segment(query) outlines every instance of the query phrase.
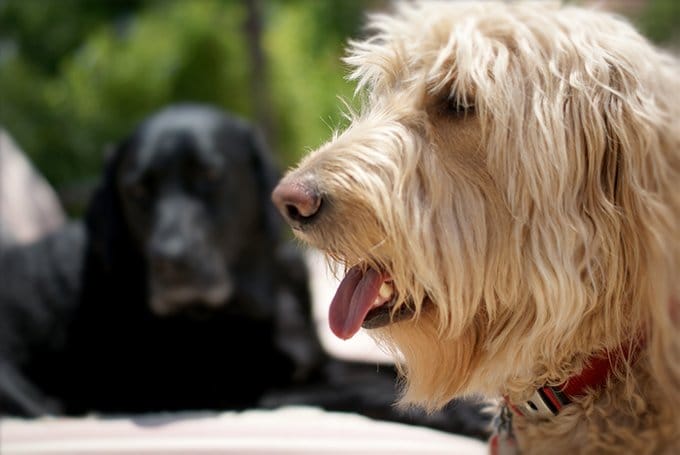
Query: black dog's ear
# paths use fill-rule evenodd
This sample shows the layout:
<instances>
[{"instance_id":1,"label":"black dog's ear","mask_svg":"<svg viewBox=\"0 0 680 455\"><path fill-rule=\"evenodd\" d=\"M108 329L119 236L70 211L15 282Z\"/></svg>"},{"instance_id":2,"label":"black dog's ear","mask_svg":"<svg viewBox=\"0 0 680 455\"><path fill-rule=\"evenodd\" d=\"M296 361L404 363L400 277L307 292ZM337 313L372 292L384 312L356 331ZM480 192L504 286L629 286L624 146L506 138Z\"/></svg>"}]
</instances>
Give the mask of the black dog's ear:
<instances>
[{"instance_id":1,"label":"black dog's ear","mask_svg":"<svg viewBox=\"0 0 680 455\"><path fill-rule=\"evenodd\" d=\"M115 260L115 255L120 252L118 249L128 244L129 233L125 222L117 185L117 177L124 157L133 139L129 138L114 146L107 146L105 152L105 162L102 178L94 193L86 210L85 221L91 250L107 269L112 267Z\"/></svg>"},{"instance_id":2,"label":"black dog's ear","mask_svg":"<svg viewBox=\"0 0 680 455\"><path fill-rule=\"evenodd\" d=\"M248 132L248 141L250 149L251 163L260 193L258 196L259 202L259 207L263 207L264 213L263 219L265 234L274 242L278 242L282 234L283 227L283 223L278 211L274 206L271 200L271 194L280 179L280 172L261 134L252 127Z\"/></svg>"}]
</instances>

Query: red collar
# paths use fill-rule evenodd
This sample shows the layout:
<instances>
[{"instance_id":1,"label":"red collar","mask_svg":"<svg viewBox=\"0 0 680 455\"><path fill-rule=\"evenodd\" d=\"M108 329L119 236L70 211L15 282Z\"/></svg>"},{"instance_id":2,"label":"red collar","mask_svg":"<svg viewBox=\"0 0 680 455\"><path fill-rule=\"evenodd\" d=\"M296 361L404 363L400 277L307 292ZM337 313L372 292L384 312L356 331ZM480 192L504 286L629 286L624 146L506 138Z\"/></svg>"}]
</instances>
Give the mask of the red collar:
<instances>
[{"instance_id":1,"label":"red collar","mask_svg":"<svg viewBox=\"0 0 680 455\"><path fill-rule=\"evenodd\" d=\"M584 396L591 390L600 389L605 386L608 379L614 370L621 361L627 361L637 356L642 345L641 340L631 344L627 343L619 348L592 356L587 363L586 367L577 375L570 378L560 386L544 386L536 390L529 400L518 404L512 403L506 396L506 402L514 413L524 417L544 419L554 417L566 406L571 403L577 398Z\"/></svg>"}]
</instances>

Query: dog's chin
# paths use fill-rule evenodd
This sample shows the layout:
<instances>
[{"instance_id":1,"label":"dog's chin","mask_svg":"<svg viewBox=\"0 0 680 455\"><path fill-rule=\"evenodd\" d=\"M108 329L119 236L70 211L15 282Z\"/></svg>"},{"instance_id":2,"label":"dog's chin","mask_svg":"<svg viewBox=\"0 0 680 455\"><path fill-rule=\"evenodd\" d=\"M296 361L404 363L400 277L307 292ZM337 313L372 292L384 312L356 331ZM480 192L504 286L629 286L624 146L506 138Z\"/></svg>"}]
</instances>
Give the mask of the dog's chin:
<instances>
[{"instance_id":1,"label":"dog's chin","mask_svg":"<svg viewBox=\"0 0 680 455\"><path fill-rule=\"evenodd\" d=\"M152 295L150 301L150 307L152 312L156 315L162 317L184 314L201 318L224 306L232 295L233 290L227 281L206 287L178 287L157 285L152 287Z\"/></svg>"}]
</instances>

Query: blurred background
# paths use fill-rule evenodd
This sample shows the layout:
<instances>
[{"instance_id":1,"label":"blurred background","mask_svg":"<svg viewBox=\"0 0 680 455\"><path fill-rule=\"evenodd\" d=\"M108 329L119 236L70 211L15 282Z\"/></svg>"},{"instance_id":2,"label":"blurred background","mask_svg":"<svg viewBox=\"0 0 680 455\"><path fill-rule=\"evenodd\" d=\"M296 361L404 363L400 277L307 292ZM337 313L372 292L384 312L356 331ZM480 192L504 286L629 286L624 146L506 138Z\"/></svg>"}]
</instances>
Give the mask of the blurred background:
<instances>
[{"instance_id":1,"label":"blurred background","mask_svg":"<svg viewBox=\"0 0 680 455\"><path fill-rule=\"evenodd\" d=\"M341 0L313 1L173 0L0 0L0 122L58 191L71 215L79 214L100 171L105 148L130 132L133 126L152 111L174 101L210 102L256 122L284 164L292 163L306 150L320 144L341 121L338 96L350 97L353 89L344 79L340 59L347 37L357 34L364 9L381 6L381 1Z\"/></svg>"},{"instance_id":2,"label":"blurred background","mask_svg":"<svg viewBox=\"0 0 680 455\"><path fill-rule=\"evenodd\" d=\"M340 59L349 37L360 35L364 11L384 8L389 3L381 0L0 0L0 122L54 187L71 217L80 214L98 177L106 147L128 134L134 125L151 112L174 101L194 101L214 103L258 124L283 167L293 164L302 154L328 139L332 130L342 125L340 96L351 101L353 86L342 78L346 72ZM612 0L598 3L628 16L651 40L678 50L680 39L680 0Z\"/></svg>"}]
</instances>

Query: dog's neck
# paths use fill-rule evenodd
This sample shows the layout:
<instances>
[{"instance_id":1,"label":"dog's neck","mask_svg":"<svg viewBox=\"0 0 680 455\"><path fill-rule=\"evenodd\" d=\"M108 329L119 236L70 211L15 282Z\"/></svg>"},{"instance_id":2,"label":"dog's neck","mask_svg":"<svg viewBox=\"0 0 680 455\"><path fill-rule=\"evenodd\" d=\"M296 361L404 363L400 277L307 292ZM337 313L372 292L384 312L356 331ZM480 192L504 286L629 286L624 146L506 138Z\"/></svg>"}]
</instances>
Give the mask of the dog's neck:
<instances>
[{"instance_id":1,"label":"dog's neck","mask_svg":"<svg viewBox=\"0 0 680 455\"><path fill-rule=\"evenodd\" d=\"M523 419L528 423L534 423L545 422L556 418L565 407L570 405L575 401L605 387L608 381L623 364L630 364L638 355L644 343L643 339L636 339L613 350L598 353L590 357L581 371L557 386L544 385L535 390L529 399L524 401L514 401L506 395L502 404L501 413L496 422L496 430L491 440L491 453L495 455L517 453L517 447L512 426L513 415Z\"/></svg>"}]
</instances>

